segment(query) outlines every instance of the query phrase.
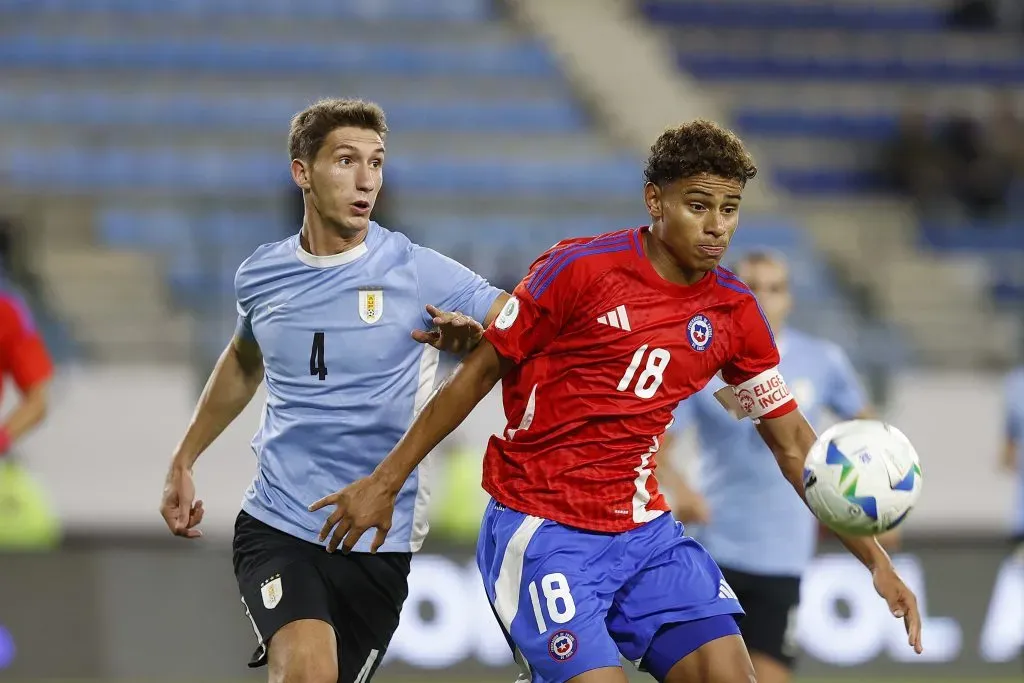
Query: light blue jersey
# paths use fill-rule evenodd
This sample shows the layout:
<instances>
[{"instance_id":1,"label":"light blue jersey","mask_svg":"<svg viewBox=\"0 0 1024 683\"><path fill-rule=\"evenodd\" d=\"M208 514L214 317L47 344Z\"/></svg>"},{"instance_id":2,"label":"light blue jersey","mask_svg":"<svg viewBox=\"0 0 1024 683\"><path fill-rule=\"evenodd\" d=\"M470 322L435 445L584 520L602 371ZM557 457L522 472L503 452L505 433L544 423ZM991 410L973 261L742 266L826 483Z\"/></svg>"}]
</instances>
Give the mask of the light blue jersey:
<instances>
[{"instance_id":1,"label":"light blue jersey","mask_svg":"<svg viewBox=\"0 0 1024 683\"><path fill-rule=\"evenodd\" d=\"M781 473L772 454L762 440L750 420L737 420L726 411L713 395L725 385L717 376L704 389L680 404L676 411L673 431L678 434L691 426L696 426L700 451L701 490L709 506L711 522L693 533L723 567L753 574L777 576L800 576L814 554L817 531L816 521ZM788 328L777 338L781 359L780 369L804 414L812 424L819 424L826 409L842 419L852 418L866 409L866 397L845 354L835 345Z\"/></svg>"},{"instance_id":2,"label":"light blue jersey","mask_svg":"<svg viewBox=\"0 0 1024 683\"><path fill-rule=\"evenodd\" d=\"M410 338L411 331L433 326L424 306L429 303L448 311L458 310L482 322L501 291L458 263L371 222L365 243L339 255L319 257L302 250L298 236L260 247L239 267L235 280L239 317L239 334L255 338L264 356L267 397L260 426L252 442L259 469L241 507L259 521L297 537L314 543L331 508L312 513L306 508L318 499L370 474L401 438L441 377L439 352ZM381 551L418 551L427 532L429 456L407 481L397 498L393 526ZM373 535L366 533L354 549L368 551Z\"/></svg>"},{"instance_id":3,"label":"light blue jersey","mask_svg":"<svg viewBox=\"0 0 1024 683\"><path fill-rule=\"evenodd\" d=\"M1005 387L1006 437L1017 444L1017 454L1016 467L1018 481L1013 521L1013 534L1018 535L1024 535L1024 366L1011 372L1007 378Z\"/></svg>"}]
</instances>

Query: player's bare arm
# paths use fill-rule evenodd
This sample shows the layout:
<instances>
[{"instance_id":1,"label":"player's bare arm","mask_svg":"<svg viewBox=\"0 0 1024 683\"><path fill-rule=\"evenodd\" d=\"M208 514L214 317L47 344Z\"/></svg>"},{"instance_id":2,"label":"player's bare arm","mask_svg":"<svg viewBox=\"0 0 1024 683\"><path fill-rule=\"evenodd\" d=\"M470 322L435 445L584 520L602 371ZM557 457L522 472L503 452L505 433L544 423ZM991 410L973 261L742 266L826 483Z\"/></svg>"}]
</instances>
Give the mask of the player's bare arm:
<instances>
[{"instance_id":1,"label":"player's bare arm","mask_svg":"<svg viewBox=\"0 0 1024 683\"><path fill-rule=\"evenodd\" d=\"M916 597L897 574L889 556L876 538L853 537L837 534L843 545L871 571L876 589L885 600L894 616L904 619L909 643L918 654L922 651L921 638L921 622ZM780 417L761 420L757 425L757 430L775 457L783 474L800 496L804 497L803 471L806 457L818 436L799 410L795 410Z\"/></svg>"},{"instance_id":2,"label":"player's bare arm","mask_svg":"<svg viewBox=\"0 0 1024 683\"><path fill-rule=\"evenodd\" d=\"M263 378L264 369L262 354L255 341L236 336L222 353L200 397L188 428L175 450L166 479L161 506L161 513L172 534L189 538L201 537L201 531L196 528L204 515L202 500L196 500L192 469L195 462L205 450L243 410L252 399Z\"/></svg>"},{"instance_id":3,"label":"player's bare arm","mask_svg":"<svg viewBox=\"0 0 1024 683\"><path fill-rule=\"evenodd\" d=\"M5 420L1 430L9 444L16 442L43 420L47 413L49 402L49 378L34 383L24 391L18 404Z\"/></svg>"},{"instance_id":4,"label":"player's bare arm","mask_svg":"<svg viewBox=\"0 0 1024 683\"><path fill-rule=\"evenodd\" d=\"M336 507L324 524L320 536L321 542L331 536L326 550L333 552L341 545L343 552L349 552L369 528L378 529L370 552L376 552L383 544L390 528L395 500L403 484L428 453L461 424L474 408L513 366L485 338L464 360L427 403L402 439L370 476L319 500L309 507L312 512L332 504Z\"/></svg>"},{"instance_id":5,"label":"player's bare arm","mask_svg":"<svg viewBox=\"0 0 1024 683\"><path fill-rule=\"evenodd\" d=\"M412 337L418 342L428 344L440 350L452 353L468 353L477 345L483 336L483 332L499 314L510 296L502 291L491 306L482 324L471 317L459 312L446 312L432 305L426 305L426 310L432 317L432 322L435 328L431 330L413 330Z\"/></svg>"}]
</instances>

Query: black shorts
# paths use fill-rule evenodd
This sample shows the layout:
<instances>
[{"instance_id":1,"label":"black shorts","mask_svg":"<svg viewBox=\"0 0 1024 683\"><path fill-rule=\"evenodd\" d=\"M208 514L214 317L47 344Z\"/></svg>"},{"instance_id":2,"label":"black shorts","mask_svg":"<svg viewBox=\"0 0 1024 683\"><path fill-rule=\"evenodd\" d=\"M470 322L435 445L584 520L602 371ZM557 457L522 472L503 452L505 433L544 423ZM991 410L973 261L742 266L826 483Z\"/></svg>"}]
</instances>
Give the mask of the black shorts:
<instances>
[{"instance_id":1,"label":"black shorts","mask_svg":"<svg viewBox=\"0 0 1024 683\"><path fill-rule=\"evenodd\" d=\"M398 625L401 607L408 595L408 577L411 553L327 553L324 548L272 528L242 511L237 517L233 542L233 564L243 603L259 643L249 663L250 668L266 665L268 644L276 631L291 622L303 619L317 619L331 624L337 636L339 659L339 683L367 682L379 664Z\"/></svg>"},{"instance_id":2,"label":"black shorts","mask_svg":"<svg viewBox=\"0 0 1024 683\"><path fill-rule=\"evenodd\" d=\"M741 633L749 650L770 657L791 670L794 666L797 654L796 633L796 617L800 594L800 581L799 577L768 576L756 575L721 567L724 577L735 593L746 614L739 622Z\"/></svg>"}]
</instances>

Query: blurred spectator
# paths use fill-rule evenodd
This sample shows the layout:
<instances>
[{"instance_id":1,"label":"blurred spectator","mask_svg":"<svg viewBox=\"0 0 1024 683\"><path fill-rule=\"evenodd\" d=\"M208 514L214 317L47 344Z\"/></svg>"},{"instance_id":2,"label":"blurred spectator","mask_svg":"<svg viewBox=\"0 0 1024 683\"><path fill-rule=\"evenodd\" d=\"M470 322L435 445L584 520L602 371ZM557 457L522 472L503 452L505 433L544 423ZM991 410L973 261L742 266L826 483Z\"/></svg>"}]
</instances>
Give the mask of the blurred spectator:
<instances>
[{"instance_id":1,"label":"blurred spectator","mask_svg":"<svg viewBox=\"0 0 1024 683\"><path fill-rule=\"evenodd\" d=\"M53 372L52 362L27 308L17 295L0 292L0 383L10 377L20 392L21 398L16 407L0 420L0 547L31 547L48 546L57 539L57 518L42 495L42 490L25 469L8 455L12 447L43 420L48 408L48 385Z\"/></svg>"},{"instance_id":2,"label":"blurred spectator","mask_svg":"<svg viewBox=\"0 0 1024 683\"><path fill-rule=\"evenodd\" d=\"M892 189L911 198L921 213L927 216L947 213L950 188L946 170L949 164L948 154L938 142L933 134L927 118L921 110L909 109L901 114L895 136L883 151L883 173Z\"/></svg>"},{"instance_id":3,"label":"blurred spectator","mask_svg":"<svg viewBox=\"0 0 1024 683\"><path fill-rule=\"evenodd\" d=\"M942 142L948 150L951 157L949 181L956 197L971 217L987 220L1000 219L1005 213L1009 190L1013 177L1013 171L1000 141L992 127L993 121L984 122L972 117L960 115L949 119L942 132Z\"/></svg>"},{"instance_id":4,"label":"blurred spectator","mask_svg":"<svg viewBox=\"0 0 1024 683\"><path fill-rule=\"evenodd\" d=\"M1014 98L1007 93L997 99L993 115L984 119L965 114L956 114L938 122L930 122L918 109L909 109L902 113L896 133L883 152L883 170L891 189L912 199L924 220L945 223L958 223L963 218L986 222L997 222L1007 217L1015 187L1019 187L1024 195L1024 124L1017 113ZM1024 200L1013 203L1024 208Z\"/></svg>"},{"instance_id":5,"label":"blurred spectator","mask_svg":"<svg viewBox=\"0 0 1024 683\"><path fill-rule=\"evenodd\" d=\"M998 15L995 2L991 0L956 0L952 5L947 18L948 23L951 28L965 30L990 30L996 28L998 21Z\"/></svg>"}]
</instances>

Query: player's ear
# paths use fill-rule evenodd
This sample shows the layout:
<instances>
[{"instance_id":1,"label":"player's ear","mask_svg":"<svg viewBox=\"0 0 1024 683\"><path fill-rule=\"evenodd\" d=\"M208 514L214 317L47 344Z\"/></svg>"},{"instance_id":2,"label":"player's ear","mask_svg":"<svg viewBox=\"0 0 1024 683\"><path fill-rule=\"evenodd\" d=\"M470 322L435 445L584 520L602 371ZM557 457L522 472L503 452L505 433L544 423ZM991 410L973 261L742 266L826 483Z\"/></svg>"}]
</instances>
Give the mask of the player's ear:
<instances>
[{"instance_id":1,"label":"player's ear","mask_svg":"<svg viewBox=\"0 0 1024 683\"><path fill-rule=\"evenodd\" d=\"M644 188L644 193L645 203L649 213L654 219L661 218L663 214L662 210L661 195L660 189L655 183L647 182Z\"/></svg>"},{"instance_id":2,"label":"player's ear","mask_svg":"<svg viewBox=\"0 0 1024 683\"><path fill-rule=\"evenodd\" d=\"M298 159L293 159L291 163L291 173L293 180L298 187L305 191L310 189L309 167L306 163Z\"/></svg>"}]
</instances>

